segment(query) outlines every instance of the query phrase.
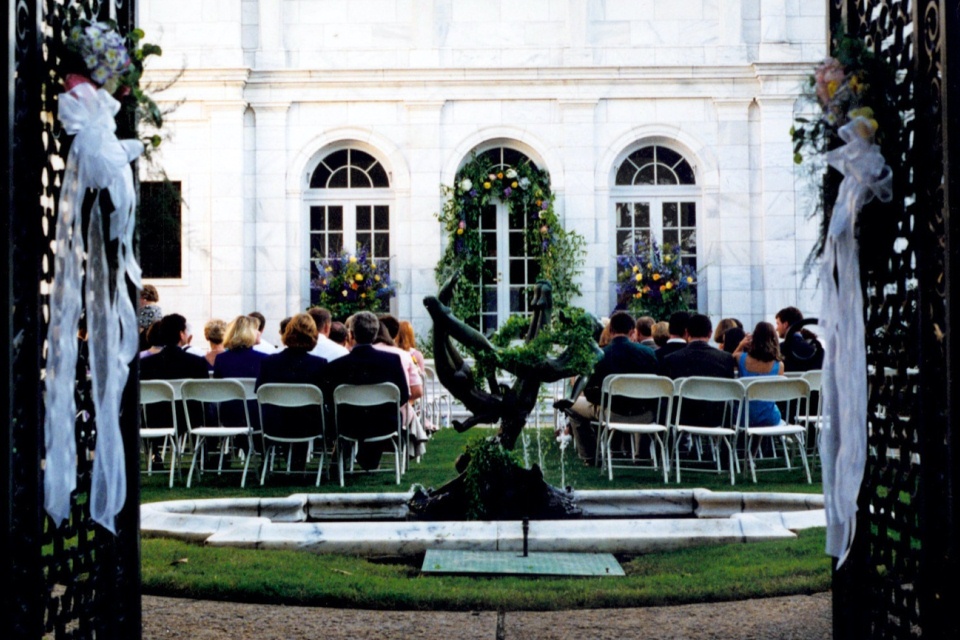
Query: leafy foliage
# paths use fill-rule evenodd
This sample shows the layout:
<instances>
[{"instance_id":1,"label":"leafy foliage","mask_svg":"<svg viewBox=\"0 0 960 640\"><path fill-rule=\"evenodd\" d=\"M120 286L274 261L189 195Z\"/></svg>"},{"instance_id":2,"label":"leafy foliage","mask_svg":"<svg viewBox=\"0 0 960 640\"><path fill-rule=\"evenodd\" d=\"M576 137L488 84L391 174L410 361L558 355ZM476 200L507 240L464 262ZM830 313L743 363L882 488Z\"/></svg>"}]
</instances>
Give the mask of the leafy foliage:
<instances>
[{"instance_id":1,"label":"leafy foliage","mask_svg":"<svg viewBox=\"0 0 960 640\"><path fill-rule=\"evenodd\" d=\"M366 247L359 246L356 256L345 251L336 257L327 259L315 258L319 275L311 281L311 288L319 294L319 306L327 308L335 319L342 320L359 311L377 312L386 307L390 298L396 295L396 287L391 283L389 273L389 261L385 260L377 261L369 257Z\"/></svg>"},{"instance_id":2,"label":"leafy foliage","mask_svg":"<svg viewBox=\"0 0 960 640\"><path fill-rule=\"evenodd\" d=\"M512 225L525 228L525 253L539 260L540 278L550 280L557 306L563 306L581 292L575 278L584 263L585 241L580 235L563 227L553 208L554 197L550 188L549 173L527 163L514 167L493 167L486 158L474 156L458 173L453 186L441 185L445 200L439 219L450 239L436 270L436 282L443 283L456 271L460 270L465 281L474 285L482 281L483 259L487 253L479 229L483 208L499 200L507 204ZM477 327L481 308L481 294L478 286L456 288L451 305L454 315Z\"/></svg>"},{"instance_id":3,"label":"leafy foliage","mask_svg":"<svg viewBox=\"0 0 960 640\"><path fill-rule=\"evenodd\" d=\"M463 475L465 490L468 502L466 509L468 519L477 520L489 519L486 502L484 498L484 484L491 478L506 478L512 475L512 470L521 468L519 453L504 448L497 442L487 437L477 437L469 442L464 448L464 453L470 461Z\"/></svg>"},{"instance_id":4,"label":"leafy foliage","mask_svg":"<svg viewBox=\"0 0 960 640\"><path fill-rule=\"evenodd\" d=\"M636 315L648 315L658 320L666 320L675 312L689 310L697 280L696 270L682 262L680 246L667 244L662 247L654 240L649 244L643 239L637 241L632 254L618 256L617 292L619 305L626 308Z\"/></svg>"}]
</instances>

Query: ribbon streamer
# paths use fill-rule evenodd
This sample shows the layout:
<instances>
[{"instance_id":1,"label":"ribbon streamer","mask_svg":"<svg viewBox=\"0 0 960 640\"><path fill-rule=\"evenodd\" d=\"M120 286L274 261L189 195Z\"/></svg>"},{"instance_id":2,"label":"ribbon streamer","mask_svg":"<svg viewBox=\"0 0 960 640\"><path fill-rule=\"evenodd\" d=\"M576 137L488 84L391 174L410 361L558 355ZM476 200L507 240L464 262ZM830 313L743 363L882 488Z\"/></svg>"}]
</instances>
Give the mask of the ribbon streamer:
<instances>
[{"instance_id":1,"label":"ribbon streamer","mask_svg":"<svg viewBox=\"0 0 960 640\"><path fill-rule=\"evenodd\" d=\"M823 470L823 486L827 527L826 552L838 559L837 567L843 564L852 546L856 528L857 499L864 472L867 452L867 414L866 359L863 299L860 281L858 248L855 230L857 218L863 206L875 197L884 202L890 202L892 174L877 145L872 142L873 128L865 118L857 117L839 129L840 138L847 144L828 153L827 162L844 175L828 229L820 280L823 292L820 322L826 329L830 346L825 353L822 384L823 418L820 448Z\"/></svg>"},{"instance_id":2,"label":"ribbon streamer","mask_svg":"<svg viewBox=\"0 0 960 640\"><path fill-rule=\"evenodd\" d=\"M84 287L91 381L97 427L96 450L93 466L90 505L92 519L115 534L115 517L124 504L126 484L123 446L119 424L119 405L131 362L138 352L136 311L127 292L126 279L139 289L142 275L133 253L136 196L130 163L144 151L140 141L117 139L115 117L121 105L104 90L83 82L60 96L58 116L67 133L75 136L67 160L59 204L55 244L54 280L51 287L46 376L44 507L58 526L69 516L70 495L76 487L75 394L79 318L84 307L80 291ZM90 214L87 243L83 237L81 223L83 198L88 189L106 189L114 206L109 222L110 236L104 239L102 213L97 196ZM117 270L111 287L107 255L107 240L117 240ZM85 289L83 283L85 251L88 258Z\"/></svg>"}]
</instances>

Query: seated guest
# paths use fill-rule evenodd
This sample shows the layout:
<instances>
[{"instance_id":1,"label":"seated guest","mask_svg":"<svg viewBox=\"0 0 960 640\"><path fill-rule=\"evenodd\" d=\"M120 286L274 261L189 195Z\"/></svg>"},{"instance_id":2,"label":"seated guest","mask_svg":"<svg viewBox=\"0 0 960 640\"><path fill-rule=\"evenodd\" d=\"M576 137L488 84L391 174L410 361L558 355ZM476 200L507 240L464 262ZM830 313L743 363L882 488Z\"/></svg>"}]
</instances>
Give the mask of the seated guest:
<instances>
[{"instance_id":1,"label":"seated guest","mask_svg":"<svg viewBox=\"0 0 960 640\"><path fill-rule=\"evenodd\" d=\"M669 338L666 343L659 348L656 352L656 356L662 371L664 359L669 355L681 349L685 348L687 343L685 338L687 323L690 316L690 312L683 311L672 314L669 320Z\"/></svg>"},{"instance_id":2,"label":"seated guest","mask_svg":"<svg viewBox=\"0 0 960 640\"><path fill-rule=\"evenodd\" d=\"M160 352L163 348L160 337L160 329L161 323L159 320L152 323L145 333L147 348L139 353L139 358L146 358Z\"/></svg>"},{"instance_id":3,"label":"seated guest","mask_svg":"<svg viewBox=\"0 0 960 640\"><path fill-rule=\"evenodd\" d=\"M259 333L257 320L245 315L241 315L234 319L227 327L223 343L227 350L216 357L213 369L215 378L256 378L259 374L261 363L268 355L254 349Z\"/></svg>"},{"instance_id":4,"label":"seated guest","mask_svg":"<svg viewBox=\"0 0 960 640\"><path fill-rule=\"evenodd\" d=\"M348 350L344 347L336 343L328 338L332 321L332 317L330 311L321 307L313 307L306 312L314 319L318 332L316 344L311 353L316 356L321 357L328 361L334 360L347 354Z\"/></svg>"},{"instance_id":5,"label":"seated guest","mask_svg":"<svg viewBox=\"0 0 960 640\"><path fill-rule=\"evenodd\" d=\"M730 328L721 335L718 342L718 346L723 350L731 354L736 350L740 343L746 335L742 328L734 326Z\"/></svg>"},{"instance_id":6,"label":"seated guest","mask_svg":"<svg viewBox=\"0 0 960 640\"><path fill-rule=\"evenodd\" d=\"M800 372L821 369L824 356L823 346L816 335L808 329L798 325L805 319L802 313L797 307L786 307L776 313L776 331L781 341L780 346L780 352L784 366L791 372Z\"/></svg>"},{"instance_id":7,"label":"seated guest","mask_svg":"<svg viewBox=\"0 0 960 640\"><path fill-rule=\"evenodd\" d=\"M575 434L579 456L588 464L593 464L596 453L597 435L596 426L590 423L598 416L603 381L608 375L629 373L656 374L658 370L657 359L653 350L632 341L636 331L634 319L627 312L617 311L611 317L609 323L610 342L603 350L604 354L587 381L582 396L576 399L571 408L566 411ZM616 419L627 419L647 413L651 409L648 402L623 402L612 406L612 412Z\"/></svg>"},{"instance_id":8,"label":"seated guest","mask_svg":"<svg viewBox=\"0 0 960 640\"><path fill-rule=\"evenodd\" d=\"M351 332L354 345L349 354L327 364L327 376L329 393L324 392L333 404L333 391L338 384L365 384L389 382L397 386L400 392L400 402L403 407L409 400L407 377L399 356L395 353L374 349L373 343L380 331L380 323L376 316L369 312L360 312L351 317ZM344 407L339 411L337 429L358 437L372 433L383 433L384 428L396 422L393 408L386 406L370 407ZM381 442L370 446L360 446L355 460L364 469L370 470L378 468L383 449Z\"/></svg>"},{"instance_id":9,"label":"seated guest","mask_svg":"<svg viewBox=\"0 0 960 640\"><path fill-rule=\"evenodd\" d=\"M409 429L417 442L416 450L410 452L412 457L418 457L426 451L424 443L428 438L425 430L412 406L415 401L423 396L423 376L420 369L414 362L410 353L396 346L391 330L391 326L399 332L399 323L394 317L387 314L383 314L379 317L380 327L378 335L374 342L374 348L395 353L399 356L406 372L409 392L409 402L401 407L404 429Z\"/></svg>"},{"instance_id":10,"label":"seated guest","mask_svg":"<svg viewBox=\"0 0 960 640\"><path fill-rule=\"evenodd\" d=\"M225 348L223 344L226 329L226 325L225 321L218 319L212 319L205 324L204 329L204 336L210 346L210 348L204 356L208 363L210 370L213 370L215 360L218 355L225 352Z\"/></svg>"},{"instance_id":11,"label":"seated guest","mask_svg":"<svg viewBox=\"0 0 960 640\"><path fill-rule=\"evenodd\" d=\"M670 338L669 329L669 323L665 321L660 321L655 323L652 329L652 335L655 345L654 349L658 349L664 346Z\"/></svg>"},{"instance_id":12,"label":"seated guest","mask_svg":"<svg viewBox=\"0 0 960 640\"><path fill-rule=\"evenodd\" d=\"M710 318L702 314L695 314L688 319L685 333L686 346L663 358L662 374L674 379L693 376L703 376L723 378L734 378L737 366L732 355L708 344L713 332Z\"/></svg>"},{"instance_id":13,"label":"seated guest","mask_svg":"<svg viewBox=\"0 0 960 640\"><path fill-rule=\"evenodd\" d=\"M713 338L714 342L719 346L721 343L724 335L727 330L731 328L736 327L742 330L742 324L737 318L723 318L718 323L714 331ZM731 354L735 347L730 350Z\"/></svg>"},{"instance_id":14,"label":"seated guest","mask_svg":"<svg viewBox=\"0 0 960 640\"><path fill-rule=\"evenodd\" d=\"M772 324L765 322L759 322L752 333L744 338L733 355L736 359L741 379L752 377L784 375L785 371L780 359L778 336ZM750 426L773 426L781 423L781 413L775 402L761 401L751 401L748 408Z\"/></svg>"},{"instance_id":15,"label":"seated guest","mask_svg":"<svg viewBox=\"0 0 960 640\"><path fill-rule=\"evenodd\" d=\"M140 293L138 313L138 323L140 335L140 350L146 350L150 346L147 342L146 331L152 324L161 320L163 315L159 303L159 295L155 286L150 284L145 284Z\"/></svg>"},{"instance_id":16,"label":"seated guest","mask_svg":"<svg viewBox=\"0 0 960 640\"><path fill-rule=\"evenodd\" d=\"M636 338L637 342L644 346L647 346L656 350L657 346L652 333L655 321L651 316L642 316L637 319L636 326Z\"/></svg>"},{"instance_id":17,"label":"seated guest","mask_svg":"<svg viewBox=\"0 0 960 640\"><path fill-rule=\"evenodd\" d=\"M337 321L332 321L330 327L330 332L328 337L334 342L347 349L348 332L344 323Z\"/></svg>"},{"instance_id":18,"label":"seated guest","mask_svg":"<svg viewBox=\"0 0 960 640\"><path fill-rule=\"evenodd\" d=\"M187 344L189 337L186 318L178 314L170 314L161 319L159 327L159 343L164 347L160 352L140 361L140 379L148 380L208 379L207 361L202 357L188 353L182 349ZM158 406L148 407L147 416L148 423L159 424L171 424L168 407ZM182 411L181 403L177 402L178 427L183 434L186 430L186 421ZM191 410L191 420L193 424L201 424L203 420L202 412Z\"/></svg>"},{"instance_id":19,"label":"seated guest","mask_svg":"<svg viewBox=\"0 0 960 640\"><path fill-rule=\"evenodd\" d=\"M253 348L258 351L268 354L273 353L277 351L277 347L262 338L262 335L266 325L266 320L264 315L257 311L255 311L248 314L247 315L253 318L257 321L257 330L258 332L257 339Z\"/></svg>"},{"instance_id":20,"label":"seated guest","mask_svg":"<svg viewBox=\"0 0 960 640\"><path fill-rule=\"evenodd\" d=\"M262 359L255 387L270 383L294 383L311 384L325 391L327 361L310 353L316 344L318 333L316 325L310 314L301 312L288 320L281 339L285 348ZM322 418L314 407L299 407L285 408L264 406L264 418L271 426L270 433L281 436L296 437L304 424L314 424ZM302 470L306 466L307 445L296 445L291 451L291 468ZM334 436L333 426L328 420L326 426L330 442ZM325 404L333 401L325 396Z\"/></svg>"},{"instance_id":21,"label":"seated guest","mask_svg":"<svg viewBox=\"0 0 960 640\"><path fill-rule=\"evenodd\" d=\"M165 380L189 378L208 378L208 371L206 359L186 352L182 349L188 344L189 336L186 318L178 314L169 314L162 319L159 328L159 344L164 347L160 352L141 361L141 379L161 379Z\"/></svg>"},{"instance_id":22,"label":"seated guest","mask_svg":"<svg viewBox=\"0 0 960 640\"><path fill-rule=\"evenodd\" d=\"M416 346L416 341L412 324L408 321L404 320L399 323L397 336L395 338L396 345L409 353L420 370L422 376L425 372L425 361L423 355Z\"/></svg>"}]
</instances>

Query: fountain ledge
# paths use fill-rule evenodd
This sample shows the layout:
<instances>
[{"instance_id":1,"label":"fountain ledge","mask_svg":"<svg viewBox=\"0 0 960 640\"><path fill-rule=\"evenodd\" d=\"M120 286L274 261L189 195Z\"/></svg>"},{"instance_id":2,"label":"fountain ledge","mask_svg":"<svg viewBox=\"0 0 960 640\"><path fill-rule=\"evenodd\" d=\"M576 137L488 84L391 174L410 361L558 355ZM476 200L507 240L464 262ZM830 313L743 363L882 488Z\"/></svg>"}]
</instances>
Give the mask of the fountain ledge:
<instances>
[{"instance_id":1,"label":"fountain ledge","mask_svg":"<svg viewBox=\"0 0 960 640\"><path fill-rule=\"evenodd\" d=\"M246 498L168 501L141 505L141 530L143 537L168 537L218 546L243 548L305 550L314 552L371 555L421 553L428 549L522 551L522 533L520 521L426 521L406 520L411 493L295 494L281 498ZM825 526L822 494L715 492L704 489L680 490L578 491L573 494L586 519L530 521L529 544L530 551L642 553L713 544L739 543L793 538L798 529Z\"/></svg>"}]
</instances>

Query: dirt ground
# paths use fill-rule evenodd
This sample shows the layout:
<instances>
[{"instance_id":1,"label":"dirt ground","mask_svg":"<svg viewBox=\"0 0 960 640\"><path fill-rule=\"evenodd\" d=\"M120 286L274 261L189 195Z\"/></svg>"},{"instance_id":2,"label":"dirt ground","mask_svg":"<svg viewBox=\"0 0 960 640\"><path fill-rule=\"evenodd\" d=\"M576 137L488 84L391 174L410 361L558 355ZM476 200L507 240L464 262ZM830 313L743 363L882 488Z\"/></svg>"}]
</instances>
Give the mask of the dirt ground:
<instances>
[{"instance_id":1,"label":"dirt ground","mask_svg":"<svg viewBox=\"0 0 960 640\"><path fill-rule=\"evenodd\" d=\"M143 596L143 640L175 639L190 640L242 640L357 639L518 640L600 639L605 640L635 638L673 640L829 640L832 636L831 593L826 593L722 603L612 610L579 610L555 612L499 612L493 611L457 612L378 611L262 605Z\"/></svg>"}]
</instances>

